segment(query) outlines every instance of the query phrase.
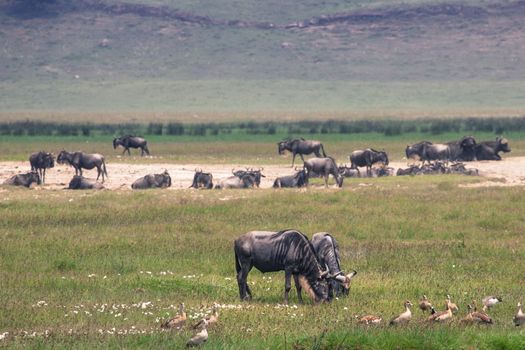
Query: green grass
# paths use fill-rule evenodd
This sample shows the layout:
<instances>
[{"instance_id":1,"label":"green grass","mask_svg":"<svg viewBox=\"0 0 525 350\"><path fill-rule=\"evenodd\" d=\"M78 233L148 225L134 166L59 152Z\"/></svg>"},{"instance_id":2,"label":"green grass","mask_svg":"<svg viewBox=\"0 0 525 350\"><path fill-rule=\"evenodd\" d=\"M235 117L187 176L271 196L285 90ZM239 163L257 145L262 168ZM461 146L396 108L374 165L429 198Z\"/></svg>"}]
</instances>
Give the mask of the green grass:
<instances>
[{"instance_id":1,"label":"green grass","mask_svg":"<svg viewBox=\"0 0 525 350\"><path fill-rule=\"evenodd\" d=\"M70 150L80 150L90 153L102 153L108 161L122 162L156 162L235 164L287 164L291 162L291 155L278 156L276 143L288 135L284 134L266 135L226 134L214 136L164 136L146 135L153 158L141 158L137 150L132 150L132 157L120 157L123 148L113 149L111 136L74 137L42 136L1 136L0 147L3 151L0 155L0 160L27 160L31 153L42 150L58 153L63 149ZM349 153L354 150L370 147L387 150L391 161L398 161L403 158L406 145L415 143L425 139L435 142L444 142L460 139L466 133L447 133L439 135L431 135L423 133L407 133L395 136L385 136L379 133L362 133L360 134L313 134L293 135L322 141L326 152L342 163L347 162ZM525 135L521 132L507 132L504 136L509 139L512 152L504 156L523 156L525 148ZM494 140L496 136L491 133L472 133L477 140Z\"/></svg>"},{"instance_id":2,"label":"green grass","mask_svg":"<svg viewBox=\"0 0 525 350\"><path fill-rule=\"evenodd\" d=\"M271 190L211 192L198 191L90 192L38 191L2 188L0 194L0 278L2 285L0 296L0 331L11 333L3 343L12 348L178 348L189 338L190 330L179 334L159 332L159 320L176 313L176 304L185 302L191 316L215 302L243 307L222 310L219 325L211 330L209 342L204 349L269 348L348 348L379 349L411 348L450 349L475 347L481 349L518 349L523 347L522 331L510 323L517 301L522 300L521 272L524 268L525 241L522 236L525 209L524 188L495 188L459 189L458 184L476 179L460 177L429 177L372 179L373 187L360 187L357 180L346 181L343 190L275 191ZM309 303L289 308L275 307L282 301L283 273L262 274L254 270L249 275L255 299L249 303L239 303L231 242L236 236L253 229L276 230L292 227L310 235L321 230L331 232L339 241L343 268L358 270L350 296L327 305L313 306ZM355 315L380 314L387 320L401 310L405 298L415 302L425 293L441 310L443 297L449 293L460 306L460 316L465 313L467 303L490 294L502 295L505 302L490 311L496 323L490 327L463 327L457 320L448 325L428 325L417 309L413 321L408 327L367 329L357 325ZM24 331L41 333L49 330L49 337L23 337ZM108 334L131 329L146 333L125 336ZM143 310L139 304L144 302L153 303ZM47 305L37 306L38 301L45 301ZM297 299L292 291L292 306Z\"/></svg>"}]
</instances>

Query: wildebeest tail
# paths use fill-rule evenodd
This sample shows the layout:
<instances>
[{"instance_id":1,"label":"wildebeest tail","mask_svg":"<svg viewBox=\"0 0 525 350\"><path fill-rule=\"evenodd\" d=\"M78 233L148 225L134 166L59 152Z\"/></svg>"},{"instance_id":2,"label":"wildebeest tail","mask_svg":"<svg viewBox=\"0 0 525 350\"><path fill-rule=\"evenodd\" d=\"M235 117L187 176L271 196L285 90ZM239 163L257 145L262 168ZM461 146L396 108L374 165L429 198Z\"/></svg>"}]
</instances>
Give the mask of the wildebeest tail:
<instances>
[{"instance_id":1,"label":"wildebeest tail","mask_svg":"<svg viewBox=\"0 0 525 350\"><path fill-rule=\"evenodd\" d=\"M102 163L103 171L106 177L108 177L108 175L106 167L105 161L106 160L102 159Z\"/></svg>"}]
</instances>

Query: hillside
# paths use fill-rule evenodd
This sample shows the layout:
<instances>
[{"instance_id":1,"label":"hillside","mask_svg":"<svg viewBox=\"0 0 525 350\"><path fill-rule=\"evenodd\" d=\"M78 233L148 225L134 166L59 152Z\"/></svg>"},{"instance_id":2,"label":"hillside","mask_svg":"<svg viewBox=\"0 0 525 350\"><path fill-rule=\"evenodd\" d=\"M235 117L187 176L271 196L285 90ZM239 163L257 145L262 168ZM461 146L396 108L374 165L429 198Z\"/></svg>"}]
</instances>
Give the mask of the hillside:
<instances>
[{"instance_id":1,"label":"hillside","mask_svg":"<svg viewBox=\"0 0 525 350\"><path fill-rule=\"evenodd\" d=\"M236 0L206 1L134 0L128 3L111 0L57 0L48 2L8 0L0 2L0 35L3 45L0 55L0 110L4 112L21 111L126 112L231 112L279 111L302 112L310 111L389 114L405 112L420 113L518 114L524 112L525 42L525 1L451 1L444 3L423 0L403 1L274 1Z\"/></svg>"}]
</instances>

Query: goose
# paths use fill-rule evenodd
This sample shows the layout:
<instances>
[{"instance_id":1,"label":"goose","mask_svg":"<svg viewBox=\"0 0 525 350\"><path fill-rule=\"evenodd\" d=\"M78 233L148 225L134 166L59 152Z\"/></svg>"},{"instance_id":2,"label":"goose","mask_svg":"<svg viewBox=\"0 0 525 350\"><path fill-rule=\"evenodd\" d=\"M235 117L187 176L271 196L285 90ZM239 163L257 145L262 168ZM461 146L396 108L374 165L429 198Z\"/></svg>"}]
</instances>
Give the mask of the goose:
<instances>
[{"instance_id":1,"label":"goose","mask_svg":"<svg viewBox=\"0 0 525 350\"><path fill-rule=\"evenodd\" d=\"M208 328L208 322L206 319L202 319L201 322L199 322L201 330L195 334L190 338L186 344L187 347L191 347L200 345L207 341L208 337L207 326Z\"/></svg>"},{"instance_id":2,"label":"goose","mask_svg":"<svg viewBox=\"0 0 525 350\"><path fill-rule=\"evenodd\" d=\"M495 305L500 302L502 302L502 298L501 297L493 296L488 296L482 299L483 305L483 309L485 312L488 308L489 309Z\"/></svg>"},{"instance_id":3,"label":"goose","mask_svg":"<svg viewBox=\"0 0 525 350\"><path fill-rule=\"evenodd\" d=\"M168 329L172 329L181 330L186 322L186 318L185 307L184 303L179 304L179 315L176 316L164 322L161 326L161 328Z\"/></svg>"},{"instance_id":4,"label":"goose","mask_svg":"<svg viewBox=\"0 0 525 350\"><path fill-rule=\"evenodd\" d=\"M431 312L432 312L431 316L429 316L427 320L429 321L436 322L441 322L446 321L452 318L453 314L449 304L447 304L447 308L445 311L437 312L435 310L432 306L431 308Z\"/></svg>"},{"instance_id":5,"label":"goose","mask_svg":"<svg viewBox=\"0 0 525 350\"><path fill-rule=\"evenodd\" d=\"M364 316L359 319L359 323L367 325L373 324L377 324L381 323L382 319L382 317L373 315L367 315L365 316Z\"/></svg>"},{"instance_id":6,"label":"goose","mask_svg":"<svg viewBox=\"0 0 525 350\"><path fill-rule=\"evenodd\" d=\"M411 320L412 314L410 308L410 307L414 305L409 301L408 300L404 302L405 310L405 311L398 316L394 318L390 321L390 325L394 325L407 323Z\"/></svg>"},{"instance_id":7,"label":"goose","mask_svg":"<svg viewBox=\"0 0 525 350\"><path fill-rule=\"evenodd\" d=\"M479 323L492 324L493 322L492 318L485 313L486 312L481 312L477 311L477 308L475 302L473 302L473 306L469 304L470 305L467 305L468 310L468 314L462 319L462 322L471 323Z\"/></svg>"},{"instance_id":8,"label":"goose","mask_svg":"<svg viewBox=\"0 0 525 350\"><path fill-rule=\"evenodd\" d=\"M424 312L432 309L432 305L429 301L426 295L423 295L423 297L419 302L419 308Z\"/></svg>"},{"instance_id":9,"label":"goose","mask_svg":"<svg viewBox=\"0 0 525 350\"><path fill-rule=\"evenodd\" d=\"M513 323L514 321L515 326L520 326L525 323L525 315L522 310L522 305L520 301L517 305L518 309L518 310L516 314L513 318Z\"/></svg>"},{"instance_id":10,"label":"goose","mask_svg":"<svg viewBox=\"0 0 525 350\"><path fill-rule=\"evenodd\" d=\"M451 298L450 295L447 295L446 302L446 308L450 308L450 310L454 313L455 313L459 310L458 306L454 303L451 302Z\"/></svg>"},{"instance_id":11,"label":"goose","mask_svg":"<svg viewBox=\"0 0 525 350\"><path fill-rule=\"evenodd\" d=\"M208 327L212 326L214 324L218 322L219 316L218 310L216 305L214 305L212 311L213 309L213 313L210 315L204 316L206 317L202 319L196 324L192 327L195 329L201 327L203 319L204 320L205 319L207 322Z\"/></svg>"}]
</instances>

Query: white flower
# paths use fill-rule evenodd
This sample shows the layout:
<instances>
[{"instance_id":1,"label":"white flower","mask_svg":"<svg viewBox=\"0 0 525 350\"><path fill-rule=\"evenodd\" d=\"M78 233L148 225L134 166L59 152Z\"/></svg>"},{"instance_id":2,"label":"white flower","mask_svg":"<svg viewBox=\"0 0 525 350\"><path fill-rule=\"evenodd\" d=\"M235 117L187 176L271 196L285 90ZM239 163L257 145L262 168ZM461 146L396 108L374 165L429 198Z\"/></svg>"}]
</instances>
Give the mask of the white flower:
<instances>
[{"instance_id":1,"label":"white flower","mask_svg":"<svg viewBox=\"0 0 525 350\"><path fill-rule=\"evenodd\" d=\"M2 340L6 338L8 336L9 332L4 332L0 334L0 340Z\"/></svg>"}]
</instances>

